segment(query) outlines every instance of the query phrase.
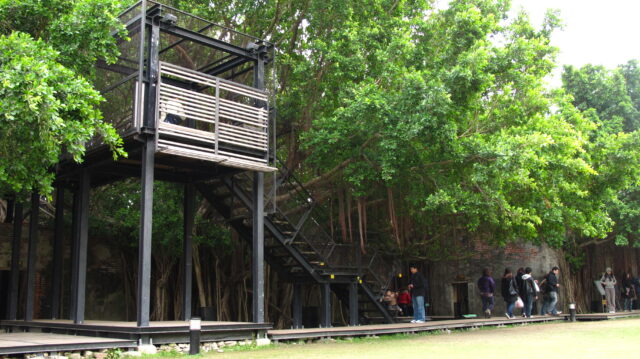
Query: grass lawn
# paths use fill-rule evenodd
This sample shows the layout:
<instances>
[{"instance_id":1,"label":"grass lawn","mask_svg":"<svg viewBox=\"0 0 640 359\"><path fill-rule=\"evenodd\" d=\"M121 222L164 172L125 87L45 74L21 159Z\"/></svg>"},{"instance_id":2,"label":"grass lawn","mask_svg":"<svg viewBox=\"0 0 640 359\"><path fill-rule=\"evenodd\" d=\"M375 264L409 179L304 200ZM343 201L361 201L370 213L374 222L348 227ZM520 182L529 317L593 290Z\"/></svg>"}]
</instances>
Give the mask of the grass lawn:
<instances>
[{"instance_id":1,"label":"grass lawn","mask_svg":"<svg viewBox=\"0 0 640 359\"><path fill-rule=\"evenodd\" d=\"M640 340L640 318L592 322L535 324L502 328L492 328L469 331L455 331L450 334L426 334L382 336L378 338L366 338L351 340L340 340L321 343L305 344L279 344L251 350L234 350L221 353L208 353L202 356L207 359L240 358L302 358L306 359L359 358L515 358L541 358L545 359L560 358L580 359L591 358L638 358L638 344Z\"/></svg>"}]
</instances>

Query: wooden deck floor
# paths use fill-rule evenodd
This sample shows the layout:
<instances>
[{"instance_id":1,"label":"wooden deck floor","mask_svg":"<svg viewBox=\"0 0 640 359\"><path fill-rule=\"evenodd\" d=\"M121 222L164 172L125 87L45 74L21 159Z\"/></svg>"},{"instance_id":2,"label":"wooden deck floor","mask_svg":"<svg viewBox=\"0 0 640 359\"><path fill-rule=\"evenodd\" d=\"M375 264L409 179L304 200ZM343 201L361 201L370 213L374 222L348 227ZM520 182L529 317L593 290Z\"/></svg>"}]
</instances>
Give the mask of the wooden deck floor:
<instances>
[{"instance_id":1,"label":"wooden deck floor","mask_svg":"<svg viewBox=\"0 0 640 359\"><path fill-rule=\"evenodd\" d=\"M31 328L54 329L73 329L87 331L116 332L131 333L181 332L188 331L189 327L189 321L158 321L150 322L149 327L138 327L136 322L120 321L108 321L88 320L81 324L76 324L70 320L60 320L37 319L29 322L19 320L13 321L0 321L0 326L5 327ZM259 329L266 330L272 327L271 323L260 324L245 322L207 321L202 321L201 326L203 331L214 331L241 330L250 329L254 330Z\"/></svg>"},{"instance_id":2,"label":"wooden deck floor","mask_svg":"<svg viewBox=\"0 0 640 359\"><path fill-rule=\"evenodd\" d=\"M566 320L563 316L556 317L550 316L540 316L528 319L524 318L509 319L503 318L479 319L459 319L453 320L431 321L424 323L403 323L389 324L367 325L346 327L316 328L281 330L269 330L267 333L269 338L276 341L281 340L306 339L313 338L334 337L343 337L387 334L410 333L434 331L439 330L473 328L489 326L497 326L530 323L557 321Z\"/></svg>"},{"instance_id":3,"label":"wooden deck floor","mask_svg":"<svg viewBox=\"0 0 640 359\"><path fill-rule=\"evenodd\" d=\"M579 314L575 316L578 321L594 321L605 320L618 319L632 317L636 316L640 316L640 310L634 310L632 311L622 311L614 313L595 313Z\"/></svg>"},{"instance_id":4,"label":"wooden deck floor","mask_svg":"<svg viewBox=\"0 0 640 359\"><path fill-rule=\"evenodd\" d=\"M99 350L113 348L129 348L137 346L137 342L133 340L79 336L58 334L44 333L33 333L26 332L22 333L0 333L0 355L7 355L28 353L51 352L77 351L84 350Z\"/></svg>"}]
</instances>

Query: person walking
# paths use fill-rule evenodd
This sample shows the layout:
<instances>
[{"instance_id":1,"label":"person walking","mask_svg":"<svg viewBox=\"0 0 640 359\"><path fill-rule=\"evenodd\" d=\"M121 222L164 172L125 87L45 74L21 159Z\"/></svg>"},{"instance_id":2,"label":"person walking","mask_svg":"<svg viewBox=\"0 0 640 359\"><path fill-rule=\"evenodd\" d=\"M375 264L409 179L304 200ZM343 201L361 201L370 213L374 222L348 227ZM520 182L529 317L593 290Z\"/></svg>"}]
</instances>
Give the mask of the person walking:
<instances>
[{"instance_id":1,"label":"person walking","mask_svg":"<svg viewBox=\"0 0 640 359\"><path fill-rule=\"evenodd\" d=\"M411 265L410 270L411 274L409 288L411 291L412 303L414 315L414 319L410 322L415 323L424 323L426 318L425 317L425 300L427 287L425 278L418 270L416 265Z\"/></svg>"},{"instance_id":2,"label":"person walking","mask_svg":"<svg viewBox=\"0 0 640 359\"><path fill-rule=\"evenodd\" d=\"M491 316L494 305L494 297L496 286L494 279L491 276L491 272L489 268L484 268L482 275L479 279L477 283L478 289L479 289L482 302L482 310L485 315L485 318L490 318Z\"/></svg>"},{"instance_id":3,"label":"person walking","mask_svg":"<svg viewBox=\"0 0 640 359\"><path fill-rule=\"evenodd\" d=\"M558 301L558 289L560 285L558 281L559 268L555 265L547 275L544 281L545 293L543 304L541 311L541 315L552 314L554 317L562 313L556 309L556 305Z\"/></svg>"},{"instance_id":4,"label":"person walking","mask_svg":"<svg viewBox=\"0 0 640 359\"><path fill-rule=\"evenodd\" d=\"M523 286L523 282L522 278L525 273L525 267L521 267L517 269L515 277L517 287L520 293L522 293L521 290ZM521 316L526 318L525 311L524 305L521 309Z\"/></svg>"},{"instance_id":5,"label":"person walking","mask_svg":"<svg viewBox=\"0 0 640 359\"><path fill-rule=\"evenodd\" d=\"M624 305L623 309L626 311L631 311L633 308L633 302L636 297L636 293L634 285L633 277L630 272L624 274L622 285L622 296L624 300Z\"/></svg>"},{"instance_id":6,"label":"person walking","mask_svg":"<svg viewBox=\"0 0 640 359\"><path fill-rule=\"evenodd\" d=\"M615 277L612 272L612 268L608 267L600 280L605 290L605 295L607 304L607 308L610 313L615 313L616 309L615 298L616 297L615 292L615 288L617 281Z\"/></svg>"},{"instance_id":7,"label":"person walking","mask_svg":"<svg viewBox=\"0 0 640 359\"><path fill-rule=\"evenodd\" d=\"M506 312L505 314L508 319L514 319L513 310L519 294L517 288L517 284L512 271L510 268L506 268L503 276L501 282L501 293L505 301L506 308Z\"/></svg>"},{"instance_id":8,"label":"person walking","mask_svg":"<svg viewBox=\"0 0 640 359\"><path fill-rule=\"evenodd\" d=\"M519 292L524 303L523 313L526 318L531 318L533 305L534 301L537 300L537 292L536 288L537 286L531 274L533 270L529 267L524 269L524 273L521 278L521 285L519 288Z\"/></svg>"}]
</instances>

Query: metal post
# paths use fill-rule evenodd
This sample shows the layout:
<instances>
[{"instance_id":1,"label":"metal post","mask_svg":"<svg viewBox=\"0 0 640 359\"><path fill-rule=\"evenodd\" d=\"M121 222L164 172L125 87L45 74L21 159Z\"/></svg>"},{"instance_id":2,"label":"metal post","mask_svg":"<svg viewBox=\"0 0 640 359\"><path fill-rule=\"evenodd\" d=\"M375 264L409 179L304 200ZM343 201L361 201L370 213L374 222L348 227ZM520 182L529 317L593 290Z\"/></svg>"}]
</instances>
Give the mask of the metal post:
<instances>
[{"instance_id":1,"label":"metal post","mask_svg":"<svg viewBox=\"0 0 640 359\"><path fill-rule=\"evenodd\" d=\"M252 277L253 299L252 305L253 311L253 321L256 323L264 323L264 173L255 171L254 176L252 196L253 196L253 215L252 268Z\"/></svg>"},{"instance_id":2,"label":"metal post","mask_svg":"<svg viewBox=\"0 0 640 359\"><path fill-rule=\"evenodd\" d=\"M192 280L193 276L192 271L192 262L193 258L192 249L192 235L195 212L195 189L193 184L186 184L184 191L184 230L183 253L183 305L182 311L183 315L183 320L187 320L191 318L192 296Z\"/></svg>"},{"instance_id":3,"label":"metal post","mask_svg":"<svg viewBox=\"0 0 640 359\"><path fill-rule=\"evenodd\" d=\"M195 317L190 319L190 340L189 355L194 355L199 354L200 350L201 326L201 322L200 318Z\"/></svg>"},{"instance_id":4,"label":"metal post","mask_svg":"<svg viewBox=\"0 0 640 359\"><path fill-rule=\"evenodd\" d=\"M357 326L359 319L358 296L358 282L348 283L349 287L349 326Z\"/></svg>"},{"instance_id":5,"label":"metal post","mask_svg":"<svg viewBox=\"0 0 640 359\"><path fill-rule=\"evenodd\" d=\"M76 218L74 231L75 233L76 246L75 250L76 257L73 266L75 274L72 279L74 279L72 296L74 297L74 305L72 315L75 324L82 324L84 321L86 285L87 252L88 246L88 224L89 206L90 176L87 169L82 169L81 176L77 193L77 208L74 209Z\"/></svg>"},{"instance_id":6,"label":"metal post","mask_svg":"<svg viewBox=\"0 0 640 359\"><path fill-rule=\"evenodd\" d=\"M148 327L150 316L150 292L151 270L152 230L153 195L155 143L155 136L149 135L143 138L143 143L141 178L142 191L141 200L141 214L139 243L137 317L137 326L142 327ZM145 116L144 126L151 128L156 128L157 92L157 84L159 77L159 55L158 50L160 38L159 18L155 16L151 26L151 36L149 46L148 92L146 97Z\"/></svg>"},{"instance_id":7,"label":"metal post","mask_svg":"<svg viewBox=\"0 0 640 359\"><path fill-rule=\"evenodd\" d=\"M141 216L139 242L138 281L137 316L137 325L141 327L149 327L150 299L151 261L152 239L152 222L154 171L155 139L153 136L146 136L142 157L142 171L141 180L142 184L141 207Z\"/></svg>"},{"instance_id":8,"label":"metal post","mask_svg":"<svg viewBox=\"0 0 640 359\"><path fill-rule=\"evenodd\" d=\"M39 194L34 192L31 196L31 210L29 232L29 242L27 268L27 289L26 298L25 321L33 321L35 298L35 281L37 268L36 268L38 236L39 206L40 202L40 198Z\"/></svg>"},{"instance_id":9,"label":"metal post","mask_svg":"<svg viewBox=\"0 0 640 359\"><path fill-rule=\"evenodd\" d=\"M78 271L77 264L79 260L79 245L80 238L78 225L80 220L81 206L80 207L81 202L80 198L81 196L79 186L73 191L72 221L71 225L72 231L71 263L70 301L69 316L71 320L75 321L76 317L77 297L76 292L77 294Z\"/></svg>"},{"instance_id":10,"label":"metal post","mask_svg":"<svg viewBox=\"0 0 640 359\"><path fill-rule=\"evenodd\" d=\"M303 327L302 318L302 287L301 283L293 283L293 301L292 305L293 327L295 329L299 329Z\"/></svg>"},{"instance_id":11,"label":"metal post","mask_svg":"<svg viewBox=\"0 0 640 359\"><path fill-rule=\"evenodd\" d=\"M149 46L149 64L148 81L145 112L144 126L150 128L156 128L156 122L157 96L159 73L159 48L160 34L159 19L156 15L153 19L151 27L151 36Z\"/></svg>"},{"instance_id":12,"label":"metal post","mask_svg":"<svg viewBox=\"0 0 640 359\"><path fill-rule=\"evenodd\" d=\"M19 271L20 269L19 264L21 244L23 218L23 204L17 198L14 206L13 225L12 252L11 261L11 270L10 285L7 303L7 318L10 320L17 320L17 308L19 284Z\"/></svg>"},{"instance_id":13,"label":"metal post","mask_svg":"<svg viewBox=\"0 0 640 359\"><path fill-rule=\"evenodd\" d=\"M576 322L576 307L575 303L570 303L569 305L570 317L571 318L569 318L571 322Z\"/></svg>"},{"instance_id":14,"label":"metal post","mask_svg":"<svg viewBox=\"0 0 640 359\"><path fill-rule=\"evenodd\" d=\"M254 172L253 191L252 190L253 200L253 237L252 246L253 250L252 263L252 269L253 301L252 305L253 309L253 319L255 323L264 323L264 173L260 172ZM264 61L260 55L259 58L254 64L254 87L260 89L264 89Z\"/></svg>"},{"instance_id":15,"label":"metal post","mask_svg":"<svg viewBox=\"0 0 640 359\"><path fill-rule=\"evenodd\" d=\"M56 191L54 235L53 252L53 271L51 299L51 319L57 319L60 314L60 298L62 275L63 254L64 244L64 185L59 184Z\"/></svg>"},{"instance_id":16,"label":"metal post","mask_svg":"<svg viewBox=\"0 0 640 359\"><path fill-rule=\"evenodd\" d=\"M321 327L327 328L331 327L332 323L331 302L331 296L330 283L326 282L321 284L321 314L320 323Z\"/></svg>"}]
</instances>

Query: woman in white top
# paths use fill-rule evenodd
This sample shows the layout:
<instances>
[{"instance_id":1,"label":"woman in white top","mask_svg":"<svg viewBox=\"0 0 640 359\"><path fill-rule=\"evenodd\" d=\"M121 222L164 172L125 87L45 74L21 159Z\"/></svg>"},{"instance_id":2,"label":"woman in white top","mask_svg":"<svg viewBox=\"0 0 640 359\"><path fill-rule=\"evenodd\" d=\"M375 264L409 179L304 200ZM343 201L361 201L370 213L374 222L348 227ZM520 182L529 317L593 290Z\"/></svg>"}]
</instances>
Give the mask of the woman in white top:
<instances>
[{"instance_id":1,"label":"woman in white top","mask_svg":"<svg viewBox=\"0 0 640 359\"><path fill-rule=\"evenodd\" d=\"M617 283L616 279L612 272L612 268L606 268L606 271L602 277L601 282L605 290L605 295L608 309L610 313L615 313L615 286Z\"/></svg>"}]
</instances>

